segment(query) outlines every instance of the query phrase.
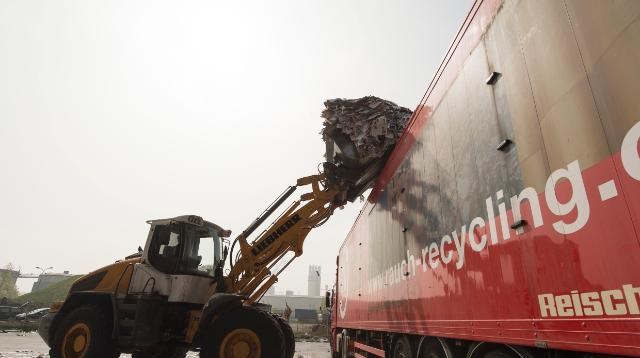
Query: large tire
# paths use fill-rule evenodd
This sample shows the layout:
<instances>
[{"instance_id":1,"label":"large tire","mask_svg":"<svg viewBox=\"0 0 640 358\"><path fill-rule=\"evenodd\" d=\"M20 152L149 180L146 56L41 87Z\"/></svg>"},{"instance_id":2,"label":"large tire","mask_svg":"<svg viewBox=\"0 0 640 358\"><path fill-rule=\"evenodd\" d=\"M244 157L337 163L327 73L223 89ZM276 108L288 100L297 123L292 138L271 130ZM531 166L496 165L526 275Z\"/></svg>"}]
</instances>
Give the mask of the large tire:
<instances>
[{"instance_id":1,"label":"large tire","mask_svg":"<svg viewBox=\"0 0 640 358\"><path fill-rule=\"evenodd\" d=\"M277 321L272 317L270 313L249 307L243 307L229 312L214 321L205 334L200 354L200 358L226 358L234 356L230 352L242 352L237 354L249 358L284 358L285 346L285 339Z\"/></svg>"},{"instance_id":2,"label":"large tire","mask_svg":"<svg viewBox=\"0 0 640 358\"><path fill-rule=\"evenodd\" d=\"M295 338L294 333L291 327L287 321L282 317L278 315L273 315L282 330L285 341L285 351L284 358L292 358L295 353Z\"/></svg>"},{"instance_id":3,"label":"large tire","mask_svg":"<svg viewBox=\"0 0 640 358\"><path fill-rule=\"evenodd\" d=\"M412 344L406 336L402 335L396 339L394 343L391 358L413 358L414 356Z\"/></svg>"},{"instance_id":4,"label":"large tire","mask_svg":"<svg viewBox=\"0 0 640 358\"><path fill-rule=\"evenodd\" d=\"M489 351L482 357L487 358L517 358L517 356L515 353L504 348L500 348Z\"/></svg>"},{"instance_id":5,"label":"large tire","mask_svg":"<svg viewBox=\"0 0 640 358\"><path fill-rule=\"evenodd\" d=\"M499 346L485 352L482 356L484 358L534 358L540 356L539 352L532 351L531 348L518 346ZM602 357L605 358L605 356Z\"/></svg>"},{"instance_id":6,"label":"large tire","mask_svg":"<svg viewBox=\"0 0 640 358\"><path fill-rule=\"evenodd\" d=\"M183 347L172 345L166 345L164 346L159 346L154 349L150 350L141 351L132 353L132 358L185 358L189 349Z\"/></svg>"},{"instance_id":7,"label":"large tire","mask_svg":"<svg viewBox=\"0 0 640 358\"><path fill-rule=\"evenodd\" d=\"M110 358L117 357L119 354L111 337L112 323L111 316L98 307L94 306L86 306L77 308L72 311L62 320L55 333L51 343L50 358Z\"/></svg>"},{"instance_id":8,"label":"large tire","mask_svg":"<svg viewBox=\"0 0 640 358\"><path fill-rule=\"evenodd\" d=\"M445 350L440 342L436 339L424 339L420 347L420 351L418 353L418 358L446 358L449 356Z\"/></svg>"}]
</instances>

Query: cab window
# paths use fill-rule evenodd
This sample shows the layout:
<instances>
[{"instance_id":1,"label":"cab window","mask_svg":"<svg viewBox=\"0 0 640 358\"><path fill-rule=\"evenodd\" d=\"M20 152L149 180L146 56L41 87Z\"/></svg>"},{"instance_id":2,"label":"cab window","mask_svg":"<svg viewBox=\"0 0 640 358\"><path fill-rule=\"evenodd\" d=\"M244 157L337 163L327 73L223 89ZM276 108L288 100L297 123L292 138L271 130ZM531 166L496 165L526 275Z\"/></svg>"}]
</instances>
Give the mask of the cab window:
<instances>
[{"instance_id":1,"label":"cab window","mask_svg":"<svg viewBox=\"0 0 640 358\"><path fill-rule=\"evenodd\" d=\"M160 271L167 274L179 274L213 276L215 267L221 259L221 241L218 231L209 227L201 227L182 223L183 224L158 225L154 229L148 257L151 264Z\"/></svg>"},{"instance_id":2,"label":"cab window","mask_svg":"<svg viewBox=\"0 0 640 358\"><path fill-rule=\"evenodd\" d=\"M169 274L175 274L177 270L180 256L180 249L182 238L180 225L176 224L169 225L159 225L154 228L152 241L150 247L149 257L150 263L160 271Z\"/></svg>"},{"instance_id":3,"label":"cab window","mask_svg":"<svg viewBox=\"0 0 640 358\"><path fill-rule=\"evenodd\" d=\"M191 274L213 276L215 267L219 259L219 249L217 246L220 240L217 231L211 228L205 227L199 227L187 225L185 245L181 262L180 272L186 274Z\"/></svg>"}]
</instances>

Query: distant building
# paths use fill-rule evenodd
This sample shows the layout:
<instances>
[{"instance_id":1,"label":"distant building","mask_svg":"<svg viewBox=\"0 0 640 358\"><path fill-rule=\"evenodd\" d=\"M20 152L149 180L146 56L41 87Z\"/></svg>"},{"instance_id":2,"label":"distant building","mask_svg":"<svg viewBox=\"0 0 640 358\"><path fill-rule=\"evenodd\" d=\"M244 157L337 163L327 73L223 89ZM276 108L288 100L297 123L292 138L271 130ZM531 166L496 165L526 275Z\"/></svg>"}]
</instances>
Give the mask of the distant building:
<instances>
[{"instance_id":1,"label":"distant building","mask_svg":"<svg viewBox=\"0 0 640 358\"><path fill-rule=\"evenodd\" d=\"M290 290L286 290L285 293L286 296L292 296L294 295L294 291Z\"/></svg>"},{"instance_id":2,"label":"distant building","mask_svg":"<svg viewBox=\"0 0 640 358\"><path fill-rule=\"evenodd\" d=\"M320 296L321 280L321 266L317 265L310 265L308 275L308 296Z\"/></svg>"},{"instance_id":3,"label":"distant building","mask_svg":"<svg viewBox=\"0 0 640 358\"><path fill-rule=\"evenodd\" d=\"M38 280L34 283L31 292L35 292L43 289L53 284L64 280L72 276L74 276L67 271L62 272L64 273L45 273L38 276Z\"/></svg>"},{"instance_id":4,"label":"distant building","mask_svg":"<svg viewBox=\"0 0 640 358\"><path fill-rule=\"evenodd\" d=\"M270 305L273 313L282 315L288 305L292 312L290 320L295 322L302 321L318 321L317 315L322 311L324 303L324 296L292 295L265 295L259 302Z\"/></svg>"}]
</instances>

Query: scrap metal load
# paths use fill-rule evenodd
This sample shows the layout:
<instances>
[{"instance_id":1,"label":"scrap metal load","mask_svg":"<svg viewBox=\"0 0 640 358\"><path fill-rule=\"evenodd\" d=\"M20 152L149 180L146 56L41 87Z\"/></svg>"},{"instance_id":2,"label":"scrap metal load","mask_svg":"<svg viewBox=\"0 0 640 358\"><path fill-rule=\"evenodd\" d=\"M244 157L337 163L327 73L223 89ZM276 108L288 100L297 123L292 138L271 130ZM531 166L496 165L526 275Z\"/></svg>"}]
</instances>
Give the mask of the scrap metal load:
<instances>
[{"instance_id":1,"label":"scrap metal load","mask_svg":"<svg viewBox=\"0 0 640 358\"><path fill-rule=\"evenodd\" d=\"M382 169L387 158L397 141L401 136L409 121L413 111L388 101L372 96L368 96L358 99L334 99L325 101L325 110L321 113L324 119L324 127L321 133L326 144L326 155L325 172L330 180L340 181L350 187L347 193L347 199L352 201L364 192L372 183Z\"/></svg>"}]
</instances>

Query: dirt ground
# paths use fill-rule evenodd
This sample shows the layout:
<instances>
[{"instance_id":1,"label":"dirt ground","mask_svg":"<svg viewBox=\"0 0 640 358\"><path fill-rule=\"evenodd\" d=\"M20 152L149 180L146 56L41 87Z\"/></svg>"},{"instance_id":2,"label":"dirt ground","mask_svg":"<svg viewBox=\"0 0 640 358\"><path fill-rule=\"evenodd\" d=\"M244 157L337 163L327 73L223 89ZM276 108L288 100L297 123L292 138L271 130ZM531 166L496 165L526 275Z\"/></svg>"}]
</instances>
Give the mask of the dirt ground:
<instances>
[{"instance_id":1,"label":"dirt ground","mask_svg":"<svg viewBox=\"0 0 640 358\"><path fill-rule=\"evenodd\" d=\"M48 357L48 348L35 332L29 333L23 333L9 332L7 333L0 333L0 358L34 358L39 357L44 358ZM330 358L329 343L306 342L297 342L295 358ZM198 352L190 352L188 358L198 358ZM131 356L128 355L121 355L122 358Z\"/></svg>"}]
</instances>

